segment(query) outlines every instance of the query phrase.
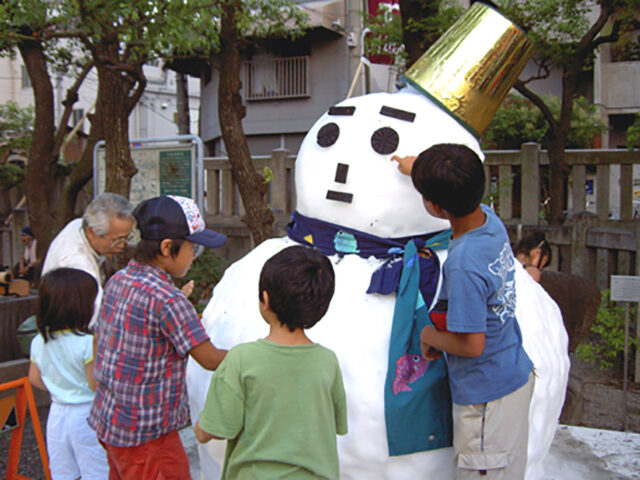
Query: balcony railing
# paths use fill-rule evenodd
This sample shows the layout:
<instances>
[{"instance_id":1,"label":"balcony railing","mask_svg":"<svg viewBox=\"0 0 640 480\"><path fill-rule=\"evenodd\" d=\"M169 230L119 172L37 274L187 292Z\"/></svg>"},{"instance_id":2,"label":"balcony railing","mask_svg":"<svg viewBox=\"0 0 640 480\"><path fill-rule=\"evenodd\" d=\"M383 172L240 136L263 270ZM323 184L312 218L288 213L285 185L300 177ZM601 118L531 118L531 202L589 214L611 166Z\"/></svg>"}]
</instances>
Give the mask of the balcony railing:
<instances>
[{"instance_id":1,"label":"balcony railing","mask_svg":"<svg viewBox=\"0 0 640 480\"><path fill-rule=\"evenodd\" d=\"M308 68L309 56L299 56L295 57L262 59L244 62L244 79L245 99L250 100L262 100L306 97L310 96Z\"/></svg>"}]
</instances>

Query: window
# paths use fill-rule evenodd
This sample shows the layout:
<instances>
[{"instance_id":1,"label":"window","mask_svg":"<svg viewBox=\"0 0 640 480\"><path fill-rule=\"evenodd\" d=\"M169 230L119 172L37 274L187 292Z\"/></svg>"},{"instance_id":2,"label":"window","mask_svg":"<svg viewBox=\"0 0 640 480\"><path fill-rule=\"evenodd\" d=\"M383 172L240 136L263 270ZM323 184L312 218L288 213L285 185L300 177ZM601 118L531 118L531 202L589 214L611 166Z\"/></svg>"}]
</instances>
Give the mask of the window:
<instances>
[{"instance_id":1,"label":"window","mask_svg":"<svg viewBox=\"0 0 640 480\"><path fill-rule=\"evenodd\" d=\"M23 64L21 67L21 85L23 89L25 88L29 88L32 86L31 81L26 68Z\"/></svg>"},{"instance_id":2,"label":"window","mask_svg":"<svg viewBox=\"0 0 640 480\"><path fill-rule=\"evenodd\" d=\"M84 110L82 109L74 109L72 112L72 127L75 127L79 122L83 121L84 114ZM82 125L79 127L82 128Z\"/></svg>"},{"instance_id":3,"label":"window","mask_svg":"<svg viewBox=\"0 0 640 480\"><path fill-rule=\"evenodd\" d=\"M245 96L248 100L257 100L305 97L310 95L308 72L308 56L286 57L275 57L268 55L258 55L248 62L244 62L244 85L246 89Z\"/></svg>"}]
</instances>

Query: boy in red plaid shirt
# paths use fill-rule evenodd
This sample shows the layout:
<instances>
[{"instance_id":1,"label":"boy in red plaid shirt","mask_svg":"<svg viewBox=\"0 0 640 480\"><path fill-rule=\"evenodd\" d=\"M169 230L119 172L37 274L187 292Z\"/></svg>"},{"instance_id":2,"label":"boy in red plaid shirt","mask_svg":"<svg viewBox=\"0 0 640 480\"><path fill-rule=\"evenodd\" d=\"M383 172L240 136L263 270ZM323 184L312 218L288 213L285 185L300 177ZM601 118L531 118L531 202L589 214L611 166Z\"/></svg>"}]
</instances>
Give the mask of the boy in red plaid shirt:
<instances>
[{"instance_id":1,"label":"boy in red plaid shirt","mask_svg":"<svg viewBox=\"0 0 640 480\"><path fill-rule=\"evenodd\" d=\"M141 237L133 259L107 282L97 328L97 344L94 374L98 384L89 419L107 453L110 469L109 480L186 479L190 478L188 459L177 432L188 420L185 378L187 355L191 356L205 368L215 371L227 352L213 346L195 310L181 291L173 285L170 276L181 277L188 271L200 245L210 247L221 247L227 238L223 235L206 229L198 207L188 198L164 195L143 202L134 211Z\"/></svg>"}]
</instances>

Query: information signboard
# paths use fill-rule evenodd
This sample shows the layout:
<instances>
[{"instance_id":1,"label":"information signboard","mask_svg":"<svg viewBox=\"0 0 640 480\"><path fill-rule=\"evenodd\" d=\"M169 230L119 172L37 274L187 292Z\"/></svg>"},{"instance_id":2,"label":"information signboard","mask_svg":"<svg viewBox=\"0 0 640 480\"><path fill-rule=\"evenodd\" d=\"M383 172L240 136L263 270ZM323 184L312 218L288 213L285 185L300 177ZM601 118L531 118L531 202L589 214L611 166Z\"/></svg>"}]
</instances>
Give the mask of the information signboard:
<instances>
[{"instance_id":1,"label":"information signboard","mask_svg":"<svg viewBox=\"0 0 640 480\"><path fill-rule=\"evenodd\" d=\"M634 276L612 275L611 280L610 296L611 300L615 301L636 302L640 302L640 276Z\"/></svg>"},{"instance_id":2,"label":"information signboard","mask_svg":"<svg viewBox=\"0 0 640 480\"><path fill-rule=\"evenodd\" d=\"M140 146L132 146L131 151L132 159L138 171L131 179L129 199L135 206L143 200L164 194L184 196L195 200L202 210L201 200L203 191L202 175L198 175L197 143L174 142L170 144L166 143L162 145L155 145L151 143L140 143ZM105 191L105 153L104 144L95 150L94 159L94 196Z\"/></svg>"}]
</instances>

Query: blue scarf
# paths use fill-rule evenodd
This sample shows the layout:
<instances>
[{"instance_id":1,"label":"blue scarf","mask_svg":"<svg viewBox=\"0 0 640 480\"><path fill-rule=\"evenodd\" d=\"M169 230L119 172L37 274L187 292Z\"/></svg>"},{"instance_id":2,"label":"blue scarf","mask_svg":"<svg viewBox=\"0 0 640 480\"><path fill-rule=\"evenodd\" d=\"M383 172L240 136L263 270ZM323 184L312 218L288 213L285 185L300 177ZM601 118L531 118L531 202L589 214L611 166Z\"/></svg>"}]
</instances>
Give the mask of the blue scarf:
<instances>
[{"instance_id":1,"label":"blue scarf","mask_svg":"<svg viewBox=\"0 0 640 480\"><path fill-rule=\"evenodd\" d=\"M291 221L287 226L287 234L293 241L316 247L327 256L336 255L356 254L364 258L372 256L386 260L372 275L367 292L384 294L397 293L391 333L387 374L385 384L385 416L389 453L392 456L451 446L452 440L451 402L446 367L443 358L428 363L421 357L419 335L423 327L429 323L428 308L436 293L440 270L439 260L433 250L446 249L451 234L450 230L428 235L390 239L385 239L353 229L310 218L294 212Z\"/></svg>"}]
</instances>

